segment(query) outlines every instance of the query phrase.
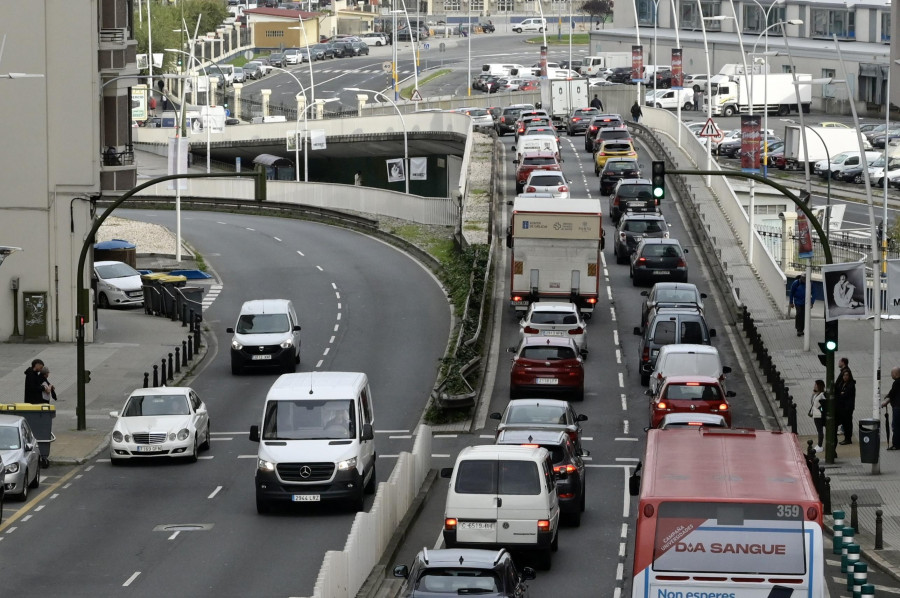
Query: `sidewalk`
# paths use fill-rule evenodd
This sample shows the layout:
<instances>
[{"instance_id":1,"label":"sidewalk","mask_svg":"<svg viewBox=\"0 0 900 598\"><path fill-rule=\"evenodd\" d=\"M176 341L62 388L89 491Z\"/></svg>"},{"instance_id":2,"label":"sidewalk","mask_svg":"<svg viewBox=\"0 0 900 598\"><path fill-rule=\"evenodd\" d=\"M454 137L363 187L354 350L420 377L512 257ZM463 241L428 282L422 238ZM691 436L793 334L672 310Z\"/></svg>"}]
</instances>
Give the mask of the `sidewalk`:
<instances>
[{"instance_id":1,"label":"sidewalk","mask_svg":"<svg viewBox=\"0 0 900 598\"><path fill-rule=\"evenodd\" d=\"M879 475L872 475L872 465L860 463L857 420L873 418L873 325L871 321L840 321L839 349L836 358L846 357L857 381L856 407L854 414L853 445L837 447L838 457L833 465L825 465L827 474L831 479L832 510L844 510L849 523L852 493L858 496L859 529L856 538L863 551L863 560L875 564L900 581L900 452L886 452L883 410L879 413L882 429ZM798 437L804 451L808 440L816 440L814 423L807 413L813 380L825 378L825 369L818 361L818 342L824 340L823 310L818 303L811 311L810 351L803 351L803 338L796 336L792 320L778 312L788 304L785 296L770 298L750 267L734 237L720 232L713 241L712 250L706 252L713 260L718 253L720 263L712 265L717 275L725 274L720 282L733 290L730 299L737 295L750 312L777 368L788 386L798 410ZM881 347L882 358L880 395L886 394L891 384L890 369L900 363L900 320L883 320ZM706 230L728 231L732 225L717 206L717 200L701 182L700 177L690 177L691 194L701 213ZM657 136L678 169L698 168L678 149L676 141L663 135ZM883 550L874 551L875 511L883 510ZM790 429L767 386L766 393L775 416L772 423L784 430ZM745 342L738 319L736 332ZM829 526L832 520L828 512L826 522ZM748 360L759 372L756 361ZM824 465L824 453L820 457Z\"/></svg>"}]
</instances>

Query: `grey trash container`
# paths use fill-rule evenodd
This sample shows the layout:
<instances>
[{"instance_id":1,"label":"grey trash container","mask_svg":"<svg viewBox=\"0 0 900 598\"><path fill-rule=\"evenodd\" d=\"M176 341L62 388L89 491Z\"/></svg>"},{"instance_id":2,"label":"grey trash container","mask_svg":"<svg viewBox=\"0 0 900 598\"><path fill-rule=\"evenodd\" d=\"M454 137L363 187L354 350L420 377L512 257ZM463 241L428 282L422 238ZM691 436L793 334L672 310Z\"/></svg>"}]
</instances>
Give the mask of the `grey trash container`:
<instances>
[{"instance_id":1,"label":"grey trash container","mask_svg":"<svg viewBox=\"0 0 900 598\"><path fill-rule=\"evenodd\" d=\"M860 450L860 458L862 463L868 463L873 464L879 462L880 446L880 420L876 419L860 419L858 425L858 434Z\"/></svg>"},{"instance_id":2,"label":"grey trash container","mask_svg":"<svg viewBox=\"0 0 900 598\"><path fill-rule=\"evenodd\" d=\"M21 416L27 421L39 445L42 467L49 466L50 444L55 438L52 432L52 421L56 415L56 405L48 404L13 403L15 404L0 404L0 413Z\"/></svg>"},{"instance_id":3,"label":"grey trash container","mask_svg":"<svg viewBox=\"0 0 900 598\"><path fill-rule=\"evenodd\" d=\"M180 288L177 295L178 311L178 315L180 318L183 314L189 317L192 309L195 316L202 315L202 303L203 291L202 287L185 286Z\"/></svg>"},{"instance_id":4,"label":"grey trash container","mask_svg":"<svg viewBox=\"0 0 900 598\"><path fill-rule=\"evenodd\" d=\"M162 315L172 317L178 315L176 311L177 305L177 288L185 286L186 277L182 276L176 276L166 275L157 279L160 286L162 304L160 312Z\"/></svg>"}]
</instances>

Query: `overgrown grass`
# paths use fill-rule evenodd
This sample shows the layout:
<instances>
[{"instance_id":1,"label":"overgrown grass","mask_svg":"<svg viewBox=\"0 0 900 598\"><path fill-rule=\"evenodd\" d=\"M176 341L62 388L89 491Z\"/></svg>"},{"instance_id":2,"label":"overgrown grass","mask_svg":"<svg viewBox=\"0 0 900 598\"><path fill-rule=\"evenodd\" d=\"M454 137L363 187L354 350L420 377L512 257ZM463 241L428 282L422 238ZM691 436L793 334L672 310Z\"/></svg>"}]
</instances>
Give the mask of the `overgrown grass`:
<instances>
[{"instance_id":1,"label":"overgrown grass","mask_svg":"<svg viewBox=\"0 0 900 598\"><path fill-rule=\"evenodd\" d=\"M557 45L569 45L569 34L564 34L558 37L556 33L547 32L547 42L548 46ZM590 37L588 33L578 33L571 36L572 38L572 45L588 45ZM543 36L531 38L528 40L530 43L543 44Z\"/></svg>"},{"instance_id":2,"label":"overgrown grass","mask_svg":"<svg viewBox=\"0 0 900 598\"><path fill-rule=\"evenodd\" d=\"M443 264L447 264L456 250L452 239L445 236L434 236L428 230L413 224L399 226L389 231L389 232L410 242L425 250Z\"/></svg>"},{"instance_id":3,"label":"overgrown grass","mask_svg":"<svg viewBox=\"0 0 900 598\"><path fill-rule=\"evenodd\" d=\"M423 78L418 78L418 83L420 88L425 84L437 78L446 75L452 71L449 69L440 69L429 74ZM415 88L413 85L401 89L400 94L404 99L410 99Z\"/></svg>"}]
</instances>

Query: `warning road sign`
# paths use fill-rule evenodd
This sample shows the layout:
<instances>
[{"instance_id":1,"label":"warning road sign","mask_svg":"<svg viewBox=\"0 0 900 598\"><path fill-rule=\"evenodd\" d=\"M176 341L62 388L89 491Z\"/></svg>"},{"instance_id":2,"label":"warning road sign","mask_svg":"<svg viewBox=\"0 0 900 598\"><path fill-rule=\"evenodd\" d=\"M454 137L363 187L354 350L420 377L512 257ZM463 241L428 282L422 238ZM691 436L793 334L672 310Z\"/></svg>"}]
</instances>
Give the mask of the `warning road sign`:
<instances>
[{"instance_id":1,"label":"warning road sign","mask_svg":"<svg viewBox=\"0 0 900 598\"><path fill-rule=\"evenodd\" d=\"M719 137L722 133L720 129L716 125L713 121L712 118L708 118L704 126L699 133L698 136L703 137Z\"/></svg>"},{"instance_id":2,"label":"warning road sign","mask_svg":"<svg viewBox=\"0 0 900 598\"><path fill-rule=\"evenodd\" d=\"M423 98L418 89L415 89L410 97L411 101L418 102L424 101L423 100Z\"/></svg>"}]
</instances>

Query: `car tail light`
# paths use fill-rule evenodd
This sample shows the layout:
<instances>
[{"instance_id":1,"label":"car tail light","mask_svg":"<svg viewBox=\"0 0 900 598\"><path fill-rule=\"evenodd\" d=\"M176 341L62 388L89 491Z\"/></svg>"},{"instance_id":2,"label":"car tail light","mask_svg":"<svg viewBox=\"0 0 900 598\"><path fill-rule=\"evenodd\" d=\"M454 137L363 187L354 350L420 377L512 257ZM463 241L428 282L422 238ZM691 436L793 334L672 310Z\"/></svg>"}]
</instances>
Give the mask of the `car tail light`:
<instances>
[{"instance_id":1,"label":"car tail light","mask_svg":"<svg viewBox=\"0 0 900 598\"><path fill-rule=\"evenodd\" d=\"M510 298L514 301L522 301L524 297L520 296L513 296Z\"/></svg>"},{"instance_id":2,"label":"car tail light","mask_svg":"<svg viewBox=\"0 0 900 598\"><path fill-rule=\"evenodd\" d=\"M557 498L563 499L567 499L574 498L574 493L559 493Z\"/></svg>"},{"instance_id":3,"label":"car tail light","mask_svg":"<svg viewBox=\"0 0 900 598\"><path fill-rule=\"evenodd\" d=\"M571 120L574 122L577 122L581 120L583 120L579 117L575 117Z\"/></svg>"},{"instance_id":4,"label":"car tail light","mask_svg":"<svg viewBox=\"0 0 900 598\"><path fill-rule=\"evenodd\" d=\"M573 335L583 334L584 333L584 329L580 327L577 328L569 329L568 334Z\"/></svg>"},{"instance_id":5,"label":"car tail light","mask_svg":"<svg viewBox=\"0 0 900 598\"><path fill-rule=\"evenodd\" d=\"M645 257L641 257L637 260L639 264L643 264L647 261Z\"/></svg>"},{"instance_id":6,"label":"car tail light","mask_svg":"<svg viewBox=\"0 0 900 598\"><path fill-rule=\"evenodd\" d=\"M571 474L576 472L576 467L570 463L566 465L562 465L554 466L554 472L559 473L565 472Z\"/></svg>"},{"instance_id":7,"label":"car tail light","mask_svg":"<svg viewBox=\"0 0 900 598\"><path fill-rule=\"evenodd\" d=\"M538 531L541 532L549 532L550 530L550 521L548 520L539 520L537 523Z\"/></svg>"},{"instance_id":8,"label":"car tail light","mask_svg":"<svg viewBox=\"0 0 900 598\"><path fill-rule=\"evenodd\" d=\"M620 202L620 200L618 196L615 196L613 202L613 206L619 206Z\"/></svg>"},{"instance_id":9,"label":"car tail light","mask_svg":"<svg viewBox=\"0 0 900 598\"><path fill-rule=\"evenodd\" d=\"M563 185L558 188L559 193L560 192L568 192L569 190L567 186L565 185Z\"/></svg>"},{"instance_id":10,"label":"car tail light","mask_svg":"<svg viewBox=\"0 0 900 598\"><path fill-rule=\"evenodd\" d=\"M599 151L598 154L599 156L603 156L607 155L606 152L602 151Z\"/></svg>"},{"instance_id":11,"label":"car tail light","mask_svg":"<svg viewBox=\"0 0 900 598\"><path fill-rule=\"evenodd\" d=\"M456 529L457 525L458 522L456 518L446 518L445 521L445 530L451 531Z\"/></svg>"},{"instance_id":12,"label":"car tail light","mask_svg":"<svg viewBox=\"0 0 900 598\"><path fill-rule=\"evenodd\" d=\"M536 188L532 186L529 186L526 190L526 192L531 193L532 193L536 192Z\"/></svg>"},{"instance_id":13,"label":"car tail light","mask_svg":"<svg viewBox=\"0 0 900 598\"><path fill-rule=\"evenodd\" d=\"M648 362L650 357L650 351L649 347L645 347L642 352L642 354L641 358L642 362Z\"/></svg>"},{"instance_id":14,"label":"car tail light","mask_svg":"<svg viewBox=\"0 0 900 598\"><path fill-rule=\"evenodd\" d=\"M541 446L537 444L523 444L520 446L531 448L538 448Z\"/></svg>"},{"instance_id":15,"label":"car tail light","mask_svg":"<svg viewBox=\"0 0 900 598\"><path fill-rule=\"evenodd\" d=\"M587 303L592 304L596 304L597 300L596 298L592 297L587 300Z\"/></svg>"},{"instance_id":16,"label":"car tail light","mask_svg":"<svg viewBox=\"0 0 900 598\"><path fill-rule=\"evenodd\" d=\"M573 430L568 430L567 433L570 439L573 443L577 443L578 438L578 434L577 431Z\"/></svg>"},{"instance_id":17,"label":"car tail light","mask_svg":"<svg viewBox=\"0 0 900 598\"><path fill-rule=\"evenodd\" d=\"M685 267L686 265L685 261L683 259L679 259L677 265L677 267Z\"/></svg>"},{"instance_id":18,"label":"car tail light","mask_svg":"<svg viewBox=\"0 0 900 598\"><path fill-rule=\"evenodd\" d=\"M530 326L526 326L523 331L526 334L536 334L540 331L539 330L535 328Z\"/></svg>"},{"instance_id":19,"label":"car tail light","mask_svg":"<svg viewBox=\"0 0 900 598\"><path fill-rule=\"evenodd\" d=\"M654 408L658 410L664 410L668 409L668 407L665 401L660 401L654 405Z\"/></svg>"},{"instance_id":20,"label":"car tail light","mask_svg":"<svg viewBox=\"0 0 900 598\"><path fill-rule=\"evenodd\" d=\"M723 402L723 403L720 404L718 408L719 411L727 411L729 407L728 404Z\"/></svg>"}]
</instances>

